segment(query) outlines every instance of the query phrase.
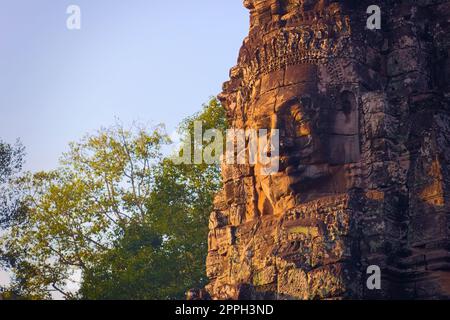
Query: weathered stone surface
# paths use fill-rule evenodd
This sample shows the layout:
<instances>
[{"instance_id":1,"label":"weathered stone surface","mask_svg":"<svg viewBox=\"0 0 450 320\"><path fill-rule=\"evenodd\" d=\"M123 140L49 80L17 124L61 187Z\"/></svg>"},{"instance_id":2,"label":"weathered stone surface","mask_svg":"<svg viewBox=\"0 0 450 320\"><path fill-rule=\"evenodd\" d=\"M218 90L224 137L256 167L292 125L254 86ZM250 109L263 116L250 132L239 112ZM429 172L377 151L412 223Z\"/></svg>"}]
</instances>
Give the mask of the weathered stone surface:
<instances>
[{"instance_id":1,"label":"weathered stone surface","mask_svg":"<svg viewBox=\"0 0 450 320\"><path fill-rule=\"evenodd\" d=\"M215 212L211 215L207 272L210 282L206 289L213 299L279 299L450 298L450 35L450 2L433 0L407 1L245 0L244 5L250 9L251 23L249 36L245 40L236 66L230 72L231 80L225 84L220 98L233 128L281 129L280 173L263 177L257 167L247 165L223 165L224 188L215 201ZM382 8L383 30L371 31L366 29L366 8L376 3ZM379 265L382 270L382 291L369 291L366 286L366 270L369 265ZM195 298L207 294L192 292Z\"/></svg>"}]
</instances>

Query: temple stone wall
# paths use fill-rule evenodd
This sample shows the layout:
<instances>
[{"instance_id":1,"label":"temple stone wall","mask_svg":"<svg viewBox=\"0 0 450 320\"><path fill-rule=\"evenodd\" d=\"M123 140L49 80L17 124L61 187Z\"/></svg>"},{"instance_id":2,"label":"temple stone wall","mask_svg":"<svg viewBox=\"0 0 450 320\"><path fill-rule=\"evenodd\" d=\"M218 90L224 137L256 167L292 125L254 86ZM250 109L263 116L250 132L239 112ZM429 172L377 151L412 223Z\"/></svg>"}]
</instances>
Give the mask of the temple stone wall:
<instances>
[{"instance_id":1,"label":"temple stone wall","mask_svg":"<svg viewBox=\"0 0 450 320\"><path fill-rule=\"evenodd\" d=\"M450 1L318 1L296 0L247 0L243 3L250 11L250 31L241 48L237 65L232 71L220 97L232 128L280 129L280 171L272 175L262 175L258 165L223 165L223 189L215 200L215 209L211 215L207 272L210 282L206 289L213 299L281 299L450 298L450 106ZM379 265L382 271L382 290L370 291L366 286L366 270L369 265ZM378 4L382 10L382 30L366 30L367 6Z\"/></svg>"}]
</instances>

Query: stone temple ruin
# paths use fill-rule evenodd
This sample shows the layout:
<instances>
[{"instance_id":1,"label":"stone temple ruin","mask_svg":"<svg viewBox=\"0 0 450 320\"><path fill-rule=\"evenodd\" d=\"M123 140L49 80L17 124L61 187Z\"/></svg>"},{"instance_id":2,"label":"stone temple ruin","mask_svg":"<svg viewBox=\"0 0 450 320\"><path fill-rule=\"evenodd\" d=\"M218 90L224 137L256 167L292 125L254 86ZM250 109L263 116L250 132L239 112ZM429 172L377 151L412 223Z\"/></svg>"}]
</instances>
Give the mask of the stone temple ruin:
<instances>
[{"instance_id":1,"label":"stone temple ruin","mask_svg":"<svg viewBox=\"0 0 450 320\"><path fill-rule=\"evenodd\" d=\"M215 200L215 207L210 219L209 249L207 261L207 275L210 281L205 290L214 299L331 299L400 298L405 299L450 298L450 1L427 0L401 1L247 0L243 3L250 11L250 31L241 48L237 66L230 71L231 80L226 83L220 96L232 128L277 128L281 131L280 169L277 174L262 177L256 165L223 165L223 189ZM382 30L367 30L367 6L377 4L382 10ZM367 286L367 268L372 265L380 266L382 273L382 290L369 290Z\"/></svg>"}]
</instances>

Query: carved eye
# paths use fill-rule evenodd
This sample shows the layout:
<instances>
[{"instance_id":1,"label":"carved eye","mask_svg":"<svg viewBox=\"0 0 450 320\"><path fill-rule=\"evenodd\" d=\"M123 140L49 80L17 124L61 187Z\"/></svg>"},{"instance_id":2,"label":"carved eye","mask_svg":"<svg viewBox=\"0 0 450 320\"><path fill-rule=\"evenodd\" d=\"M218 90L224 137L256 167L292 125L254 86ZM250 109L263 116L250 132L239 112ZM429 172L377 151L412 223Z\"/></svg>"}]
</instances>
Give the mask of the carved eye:
<instances>
[{"instance_id":1,"label":"carved eye","mask_svg":"<svg viewBox=\"0 0 450 320\"><path fill-rule=\"evenodd\" d=\"M299 107L293 107L291 110L291 115L292 117L295 135L298 137L301 137L310 135L310 129L308 123L308 119Z\"/></svg>"}]
</instances>

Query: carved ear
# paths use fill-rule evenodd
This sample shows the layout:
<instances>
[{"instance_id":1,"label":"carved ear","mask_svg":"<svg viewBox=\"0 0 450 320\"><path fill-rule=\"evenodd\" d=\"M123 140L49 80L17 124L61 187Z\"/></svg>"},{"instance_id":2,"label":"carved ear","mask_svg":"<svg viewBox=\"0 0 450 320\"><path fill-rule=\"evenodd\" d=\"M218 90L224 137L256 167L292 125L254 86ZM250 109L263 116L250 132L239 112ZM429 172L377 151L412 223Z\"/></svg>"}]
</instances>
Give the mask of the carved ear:
<instances>
[{"instance_id":1,"label":"carved ear","mask_svg":"<svg viewBox=\"0 0 450 320\"><path fill-rule=\"evenodd\" d=\"M342 110L346 115L350 115L351 113L356 111L357 107L357 103L355 95L351 92L346 90L341 93L341 98Z\"/></svg>"}]
</instances>

